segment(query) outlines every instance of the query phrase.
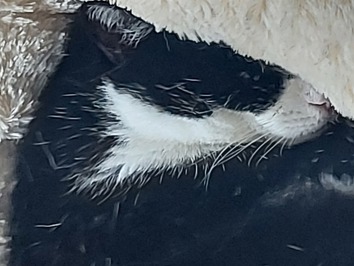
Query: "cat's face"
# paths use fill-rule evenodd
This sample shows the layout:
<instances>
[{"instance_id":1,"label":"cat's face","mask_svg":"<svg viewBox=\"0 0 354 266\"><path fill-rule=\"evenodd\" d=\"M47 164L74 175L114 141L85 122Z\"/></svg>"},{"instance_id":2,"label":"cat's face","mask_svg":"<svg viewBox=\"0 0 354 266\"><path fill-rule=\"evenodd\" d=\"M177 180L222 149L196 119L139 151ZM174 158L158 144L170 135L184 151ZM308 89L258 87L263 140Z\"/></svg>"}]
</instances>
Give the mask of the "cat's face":
<instances>
[{"instance_id":1,"label":"cat's face","mask_svg":"<svg viewBox=\"0 0 354 266\"><path fill-rule=\"evenodd\" d=\"M101 189L110 190L109 184L115 187L125 187L126 183L144 184L155 173L163 173L168 170L184 169L206 158L214 158L210 171L216 166L222 164L226 158L221 154L231 148L227 159L233 158L252 146L264 147L269 151L278 144L289 145L306 141L318 135L335 116L328 102L310 86L300 79L282 71L276 67L242 57L224 45L200 43L180 40L173 34L166 32L157 33L148 25L122 10L104 6L98 9L89 9L89 18L96 19L93 12L97 12L100 23L109 23L104 27L90 28L101 32L95 34L98 45L112 61L119 63L116 68L91 87L88 85L85 90L90 92L90 97L79 98L90 106L90 115L97 124L85 126L94 129L90 136L97 140L90 144L95 149L88 149L76 157L88 158L84 167L76 166L71 177L76 182L75 188L80 191ZM116 40L119 53L114 52L115 46L110 46L108 40ZM136 29L145 34L133 34ZM106 9L108 17L102 16ZM71 103L64 107L70 109ZM86 131L80 130L79 135Z\"/></svg>"},{"instance_id":2,"label":"cat's face","mask_svg":"<svg viewBox=\"0 0 354 266\"><path fill-rule=\"evenodd\" d=\"M179 115L184 117L197 118L203 123L215 115L222 121L225 117L225 123L232 124L232 114L236 115L232 127L242 127L242 123L246 124L250 139L262 135L269 139L290 144L303 142L317 136L325 127L331 121L335 118L335 114L328 101L309 84L297 77L289 78L288 73L282 75L277 69L268 66L261 70L257 63L248 62L242 58L235 56L229 48L224 49L215 45L207 46L203 43L199 44L181 41L168 34L157 34L153 32L153 27L145 22L122 10L105 5L92 5L87 11L90 19L102 25L102 29L96 28L101 33L96 36L101 36L98 41L106 53L111 53L110 58L114 57L115 53L107 41L107 37L124 48L118 48L120 53L127 48L127 64L110 77L117 83L138 84L140 88L134 88L134 94L143 99L147 100L146 104L150 104L165 111L166 120L172 112L172 120ZM170 88L175 86L179 81L183 89L194 96L187 96L180 90ZM241 139L235 135L234 139L225 136L225 143L233 142L237 145ZM187 81L183 84L183 78L192 77L196 82ZM204 109L200 111L196 105L204 105ZM223 143L223 132L221 132L219 141ZM224 107L232 112L219 111ZM157 91L155 86L166 87ZM126 32L130 33L134 37L126 37ZM215 137L210 142L216 141ZM211 95L209 98L203 95ZM119 60L123 59L120 54Z\"/></svg>"}]
</instances>

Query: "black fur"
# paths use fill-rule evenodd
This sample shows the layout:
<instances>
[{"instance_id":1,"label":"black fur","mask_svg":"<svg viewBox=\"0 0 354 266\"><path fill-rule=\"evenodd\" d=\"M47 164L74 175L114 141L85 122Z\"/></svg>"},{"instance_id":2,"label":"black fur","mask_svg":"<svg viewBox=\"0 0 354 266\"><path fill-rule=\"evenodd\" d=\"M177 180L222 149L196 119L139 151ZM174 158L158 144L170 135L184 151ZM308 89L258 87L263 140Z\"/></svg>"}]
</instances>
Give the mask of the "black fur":
<instances>
[{"instance_id":1,"label":"black fur","mask_svg":"<svg viewBox=\"0 0 354 266\"><path fill-rule=\"evenodd\" d=\"M82 16L73 26L67 56L41 98L41 106L21 147L18 169L19 183L14 196L14 213L12 254L11 265L37 266L50 265L204 265L235 265L250 266L257 265L348 266L354 263L354 199L326 190L318 182L318 175L324 171L329 172L354 174L353 145L350 141L354 136L354 129L341 122L333 128L333 134L326 134L311 142L305 143L285 152L281 157L277 151L257 167L234 159L214 171L207 188L194 178L194 171L185 172L178 180L165 174L160 185L159 175L142 189L131 191L119 200L111 198L99 204L80 195L66 194L69 184L62 179L72 171L74 167L55 167L48 154L53 154L57 166L67 166L77 163L80 156L97 155L117 140L111 139L100 142L91 129L100 130L101 119L111 119L93 107L92 100L98 98L95 89L102 75L109 76L119 84L139 83L148 89L139 92L172 113L179 109L168 109L173 102L169 95L154 86L159 83L167 87L186 78L198 78L189 74L199 75L202 82L188 82L187 88L196 93L212 93L214 100L224 104L222 96L235 89L241 91L238 95L247 98L240 108L245 108L255 101L248 92L243 93L242 88L264 96L260 89L252 90L253 86L271 89L273 85L275 94L281 89L282 75L267 68L258 81L252 78L262 73L259 63L246 60L217 45L195 44L190 42L182 43L169 33L153 34L135 50L128 54L125 65L117 67L97 47L87 21ZM80 161L79 168L93 161ZM250 78L240 77L242 71L247 72ZM238 105L236 101L228 107L233 109ZM166 47L165 36L169 42L170 52ZM191 100L188 93L179 96ZM89 143L89 150L79 150ZM205 115L204 108L195 107ZM178 112L179 115L194 115L189 113ZM179 55L181 62L174 57ZM169 65L170 59L175 65ZM59 118L51 115L64 116Z\"/></svg>"},{"instance_id":2,"label":"black fur","mask_svg":"<svg viewBox=\"0 0 354 266\"><path fill-rule=\"evenodd\" d=\"M119 62L120 67L108 76L116 82L117 87L123 87L129 89L134 94L148 102L156 105L166 111L177 115L200 118L207 115L211 115L213 109L222 106L235 110L241 110L255 112L261 112L273 105L283 89L284 80L291 78L290 74L276 66L268 66L260 60L255 61L250 58L246 58L236 54L226 45L213 43L209 45L204 42L181 41L176 35L165 31L158 33L153 31L129 49L126 44L113 50L110 40L116 40L122 38L117 32L123 31L114 29L107 30L108 26L101 26L101 30L94 34L96 39L109 58L115 58L114 62ZM139 18L131 19L126 11L116 9L117 13L124 17L127 22L124 26L128 32L133 25ZM94 30L98 27L96 21ZM148 28L153 26L146 23ZM120 52L116 56L115 50Z\"/></svg>"},{"instance_id":3,"label":"black fur","mask_svg":"<svg viewBox=\"0 0 354 266\"><path fill-rule=\"evenodd\" d=\"M154 104L171 113L179 115L198 118L211 114L213 109L222 106L235 110L262 112L271 106L282 91L284 79L288 78L290 74L284 74L279 67L273 67L265 66L264 62L251 60L236 54L229 48L223 45L215 44L197 43L190 41L181 41L173 34L165 32L157 33L152 32L143 40L138 45L136 50L127 53L124 65L108 76L115 81L118 87L125 87L129 88L145 100Z\"/></svg>"}]
</instances>

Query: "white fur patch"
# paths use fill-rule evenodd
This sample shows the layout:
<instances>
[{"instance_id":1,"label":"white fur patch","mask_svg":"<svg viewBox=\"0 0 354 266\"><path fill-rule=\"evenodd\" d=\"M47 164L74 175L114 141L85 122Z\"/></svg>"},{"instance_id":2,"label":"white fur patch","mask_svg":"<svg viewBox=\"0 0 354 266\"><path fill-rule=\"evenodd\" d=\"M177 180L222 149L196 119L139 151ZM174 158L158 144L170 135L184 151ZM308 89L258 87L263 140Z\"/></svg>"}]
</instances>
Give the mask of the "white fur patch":
<instances>
[{"instance_id":1,"label":"white fur patch","mask_svg":"<svg viewBox=\"0 0 354 266\"><path fill-rule=\"evenodd\" d=\"M254 128L254 117L251 113L234 111L223 108L214 111L213 115L207 118L187 118L167 113L132 96L127 90L118 88L110 82L106 82L97 89L103 93L104 103L99 103L107 112L117 118L121 122L109 124L108 131L101 133L105 136L118 136L123 142L107 151L107 157L96 166L98 174L94 177L98 182L113 174L120 168L116 182L123 183L128 177L153 171L171 169L185 164L192 163L197 159L222 149L230 143L246 143L257 137Z\"/></svg>"},{"instance_id":2,"label":"white fur patch","mask_svg":"<svg viewBox=\"0 0 354 266\"><path fill-rule=\"evenodd\" d=\"M149 173L175 169L193 164L199 159L211 155L228 147L246 145L264 138L277 143L285 143L291 141L301 142L320 129L328 122L329 118L320 108L307 104L304 94L307 89L302 80L294 80L286 84L286 87L275 106L259 115L249 112L232 110L221 107L213 110L213 114L205 118L189 118L171 114L133 95L125 88L119 88L107 80L97 88L103 99L95 103L117 121L111 122L106 121L107 130L100 133L103 138L109 136L118 137L120 141L108 150L99 162L94 167L91 176L79 176L79 183L81 188L89 188L98 184L108 181L116 186L121 185L127 181L134 183L145 183Z\"/></svg>"}]
</instances>

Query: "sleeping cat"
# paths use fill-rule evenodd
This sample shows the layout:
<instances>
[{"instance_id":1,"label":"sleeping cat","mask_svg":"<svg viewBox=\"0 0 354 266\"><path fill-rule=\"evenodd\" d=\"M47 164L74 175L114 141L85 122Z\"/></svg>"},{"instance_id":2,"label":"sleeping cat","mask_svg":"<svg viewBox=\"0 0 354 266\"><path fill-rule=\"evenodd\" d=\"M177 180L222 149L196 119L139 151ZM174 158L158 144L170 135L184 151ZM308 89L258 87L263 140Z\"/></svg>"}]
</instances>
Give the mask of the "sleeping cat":
<instances>
[{"instance_id":1,"label":"sleeping cat","mask_svg":"<svg viewBox=\"0 0 354 266\"><path fill-rule=\"evenodd\" d=\"M12 258L13 265L239 265L351 265L354 259L352 249L354 233L350 226L354 223L353 198L342 194L353 195L353 158L354 128L340 116L338 122L327 101L299 79L274 66L239 56L223 45L185 42L168 33L156 34L150 26L140 21L138 43L124 40L135 40L134 31L121 30L113 25L102 27L97 21L87 20L87 9L82 9L81 18L72 25L66 56L41 97L36 119L31 123L28 134L20 145L18 176L19 183L14 194ZM135 174L122 176L120 162L138 165ZM137 24L137 19L121 10L111 11ZM68 183L75 192L85 192L90 196L68 192ZM150 162L164 163L172 167L166 169ZM312 121L308 127L299 127L306 121ZM272 120L277 126L272 128Z\"/></svg>"},{"instance_id":2,"label":"sleeping cat","mask_svg":"<svg viewBox=\"0 0 354 266\"><path fill-rule=\"evenodd\" d=\"M84 150L80 149L80 159L69 178L75 181L74 189L79 191L123 187L133 184L143 185L152 175L166 171L177 172L189 167L200 161L209 161L203 166L207 177L217 165L240 154L257 142L260 149L268 146L268 152L277 145L288 146L306 141L318 135L336 116L328 100L314 90L310 85L275 66L268 66L261 62L242 57L236 54L229 48L221 44L210 44L179 40L174 34L166 32L155 33L152 26L120 9L103 5L94 5L87 8L88 15L94 22L107 30L96 35L96 40L111 60L119 64L115 70L99 79L92 87L88 87L90 100L89 110L93 116L99 119L92 134L96 140ZM64 115L53 115L60 119ZM65 105L59 108L69 108Z\"/></svg>"}]
</instances>

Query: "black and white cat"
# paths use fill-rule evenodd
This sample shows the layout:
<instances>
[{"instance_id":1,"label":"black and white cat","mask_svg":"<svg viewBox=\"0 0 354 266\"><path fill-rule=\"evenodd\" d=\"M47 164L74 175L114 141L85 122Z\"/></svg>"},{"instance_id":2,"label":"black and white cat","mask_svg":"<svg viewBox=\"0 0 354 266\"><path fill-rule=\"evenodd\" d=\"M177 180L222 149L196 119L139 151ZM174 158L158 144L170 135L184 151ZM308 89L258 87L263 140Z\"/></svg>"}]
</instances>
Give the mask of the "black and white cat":
<instances>
[{"instance_id":1,"label":"black and white cat","mask_svg":"<svg viewBox=\"0 0 354 266\"><path fill-rule=\"evenodd\" d=\"M179 40L174 34L164 32L156 33L150 25L132 16L125 11L101 5L88 8L90 18L105 22L108 36L116 35L116 52L112 57L119 63L117 69L99 79L93 84L85 84L87 92L84 96L77 93L62 96L75 101L79 106L83 105L81 101L90 101L81 112L88 112L99 121L95 124L83 127L73 135L80 139L84 134L89 135L96 140L81 146L73 155L76 161L72 167L72 174L68 177L75 182L74 188L78 191L96 190L100 191L121 189L132 184L144 184L153 174L182 171L199 161L209 162L210 167L204 171L208 174L217 165L221 165L224 160L240 154L248 147L258 142L260 146L274 147L278 144L285 146L306 141L317 135L335 116L327 100L316 92L309 84L274 67L266 66L261 62L255 62L235 54L229 48L216 44L197 43ZM48 116L53 119L67 121L68 126L76 119L82 119L80 114L68 115L70 108L65 101L59 102L56 111ZM57 143L51 140L50 145L56 157L61 155ZM69 164L65 160L59 164L55 167ZM65 126L58 130L69 131ZM219 155L227 150L227 156Z\"/></svg>"},{"instance_id":2,"label":"black and white cat","mask_svg":"<svg viewBox=\"0 0 354 266\"><path fill-rule=\"evenodd\" d=\"M12 261L14 265L297 265L351 265L354 259L352 249L354 231L350 229L354 221L354 199L343 194L353 194L353 147L354 131L348 122L332 123L337 117L327 100L300 79L276 67L241 57L224 45L183 41L166 32L156 33L152 26L130 15L126 11L101 5L84 6L73 27L66 57L41 98L41 106L22 145L19 161L19 183L14 198L14 217ZM291 147L280 156L284 147ZM149 180L149 185L139 188ZM208 186L201 185L206 179Z\"/></svg>"}]
</instances>

